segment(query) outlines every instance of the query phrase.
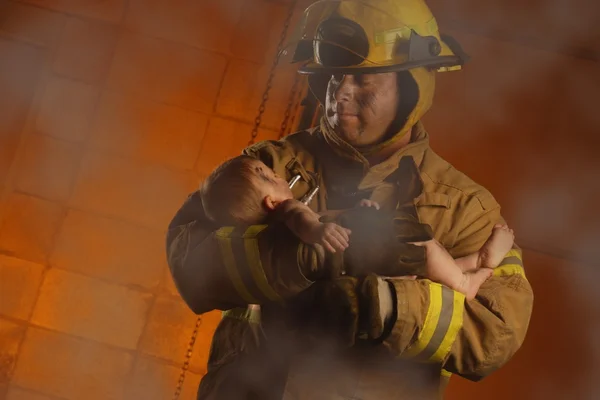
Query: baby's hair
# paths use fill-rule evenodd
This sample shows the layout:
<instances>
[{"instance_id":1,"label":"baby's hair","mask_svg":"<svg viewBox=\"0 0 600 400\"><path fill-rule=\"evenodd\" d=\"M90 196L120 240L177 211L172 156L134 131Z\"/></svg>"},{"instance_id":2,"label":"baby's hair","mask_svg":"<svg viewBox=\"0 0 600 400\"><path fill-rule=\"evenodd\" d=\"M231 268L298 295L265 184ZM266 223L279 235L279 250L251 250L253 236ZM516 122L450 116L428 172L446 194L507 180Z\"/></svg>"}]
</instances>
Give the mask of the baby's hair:
<instances>
[{"instance_id":1,"label":"baby's hair","mask_svg":"<svg viewBox=\"0 0 600 400\"><path fill-rule=\"evenodd\" d=\"M222 226L229 225L251 225L263 222L267 216L267 210L263 204L264 195L255 178L261 179L262 175L256 165L257 160L249 156L241 155L228 160L223 163L214 170L204 182L200 190L203 207L207 217Z\"/></svg>"}]
</instances>

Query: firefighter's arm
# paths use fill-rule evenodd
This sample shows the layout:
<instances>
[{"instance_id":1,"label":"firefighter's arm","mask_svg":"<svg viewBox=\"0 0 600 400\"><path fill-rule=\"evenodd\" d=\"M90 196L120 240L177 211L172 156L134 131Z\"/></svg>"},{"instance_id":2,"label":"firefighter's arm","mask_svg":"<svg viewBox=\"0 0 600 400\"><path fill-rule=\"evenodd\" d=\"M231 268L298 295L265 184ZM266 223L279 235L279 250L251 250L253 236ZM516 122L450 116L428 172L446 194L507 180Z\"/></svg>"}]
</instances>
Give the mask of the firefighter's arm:
<instances>
[{"instance_id":1,"label":"firefighter's arm","mask_svg":"<svg viewBox=\"0 0 600 400\"><path fill-rule=\"evenodd\" d=\"M206 218L199 193L195 191L186 201L173 218L169 226L166 244L168 264L177 289L190 308L197 313L203 313L216 309L225 310L250 304L260 304L289 298L309 287L313 282L305 277L313 271L318 270L324 257L322 248L305 244L295 237L283 223L276 223L243 227L217 227Z\"/></svg>"},{"instance_id":2,"label":"firefighter's arm","mask_svg":"<svg viewBox=\"0 0 600 400\"><path fill-rule=\"evenodd\" d=\"M523 343L527 331L532 310L533 292L524 272L521 252L516 246L506 256L491 278L485 282L474 300L466 301L463 295L437 283L426 280L390 280L396 307L390 334L384 342L391 350L403 358L423 362L442 363L446 372L455 373L471 380L479 380L501 367L510 360ZM456 238L455 245L450 251L455 258L467 255L480 249L491 233L493 226L504 221L500 214L499 206L483 209L477 198L473 198L456 217L462 227Z\"/></svg>"}]
</instances>

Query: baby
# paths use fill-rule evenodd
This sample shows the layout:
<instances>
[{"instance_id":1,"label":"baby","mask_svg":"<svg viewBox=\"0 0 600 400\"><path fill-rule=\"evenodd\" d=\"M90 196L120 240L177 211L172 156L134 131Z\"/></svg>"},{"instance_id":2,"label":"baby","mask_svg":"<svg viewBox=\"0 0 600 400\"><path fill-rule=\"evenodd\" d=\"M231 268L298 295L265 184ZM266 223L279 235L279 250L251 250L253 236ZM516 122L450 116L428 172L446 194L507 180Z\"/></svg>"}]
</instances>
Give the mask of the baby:
<instances>
[{"instance_id":1,"label":"baby","mask_svg":"<svg viewBox=\"0 0 600 400\"><path fill-rule=\"evenodd\" d=\"M320 216L302 203L294 199L288 182L259 160L246 156L238 156L225 162L214 170L204 183L201 189L202 203L207 216L220 225L249 225L265 223L271 217L282 220L299 239L308 244L320 244L330 252L343 251L348 247L351 231L335 223L324 223L319 220ZM479 251L462 258L454 259L436 239L413 244L425 247L427 256L425 277L464 294L468 300L474 298L481 285L490 277L493 271L512 247L514 240L514 233L505 225L496 225L490 237ZM379 208L378 204L369 200L362 200L358 206Z\"/></svg>"},{"instance_id":2,"label":"baby","mask_svg":"<svg viewBox=\"0 0 600 400\"><path fill-rule=\"evenodd\" d=\"M319 244L332 253L342 251L348 247L350 231L334 223L324 223L319 221L320 216L298 200L295 200L287 182L259 160L246 156L239 156L225 162L215 169L205 181L201 189L201 198L206 215L212 220L223 226L228 225L250 225L266 223L269 218L281 219L294 234L304 242L310 244Z\"/></svg>"}]
</instances>

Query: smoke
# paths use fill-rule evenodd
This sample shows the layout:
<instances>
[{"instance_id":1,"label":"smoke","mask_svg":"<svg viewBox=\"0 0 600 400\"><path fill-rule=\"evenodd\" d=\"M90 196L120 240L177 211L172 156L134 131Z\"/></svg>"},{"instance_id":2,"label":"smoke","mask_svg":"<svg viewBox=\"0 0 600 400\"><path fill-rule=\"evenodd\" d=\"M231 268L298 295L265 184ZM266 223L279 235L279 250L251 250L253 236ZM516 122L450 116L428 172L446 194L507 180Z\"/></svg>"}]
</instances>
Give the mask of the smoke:
<instances>
[{"instance_id":1,"label":"smoke","mask_svg":"<svg viewBox=\"0 0 600 400\"><path fill-rule=\"evenodd\" d=\"M469 175L485 184L500 201L521 245L585 261L564 266L574 268L564 283L538 300L548 302L569 292L580 294L571 311L577 311L578 304L594 304L598 301L596 283L600 277L583 271L582 265L597 265L600 258L600 163L598 153L600 146L600 66L600 2L593 0L482 1L476 0L430 0L431 5L443 31L451 30L473 58L462 72L452 73L442 79L465 79L461 92L451 92L436 99L435 107L463 116L461 129L442 138L437 148L444 155L446 147L456 151L447 158ZM64 68L62 79L71 79L69 71L79 72L80 60L97 60L91 81L85 72L77 76L85 81L61 89L60 94L52 98L53 107L41 108L36 132L78 142L88 137L97 95L111 75L112 52L106 50L122 37L121 30L133 31L148 38L148 43L159 37L167 50L157 55L155 46L142 41L120 65L134 76L140 76L139 92L150 97L161 91L152 90L162 84L175 91L198 86L197 71L184 67L192 53L183 52L177 63L138 61L172 57L170 43L174 42L201 49L227 57L228 63L262 63L260 55L267 46L257 38L270 27L270 21L257 22L247 17L257 10L266 11L268 0L181 2L131 0L122 21L100 22L94 19L94 6L69 9L68 2L52 2L65 9L51 11L22 3L46 4L51 2L34 1L18 2L0 0L0 188L4 184L29 112L38 112L33 99L41 73L52 76L54 43L44 37L60 38L57 45L74 69ZM103 186L103 193L88 193L90 198L104 194L119 199L119 205L129 202L131 215L136 215L135 206L154 202L139 196L157 181L156 176L151 179L128 179L123 185L140 190L118 191L115 186ZM592 367L598 371L600 318L593 317L576 338L586 343ZM172 195L163 194L157 204L177 208ZM165 137L178 134L178 123L165 124ZM539 320L549 324L560 324L560 315L547 315ZM221 93L207 99L209 119ZM249 99L228 94L234 99L227 104L242 105ZM211 63L203 73L226 74ZM80 26L88 24L105 26L88 31ZM278 74L275 91L280 83L290 75ZM554 395L549 383L544 392L548 399ZM247 23L242 30L234 30L241 19ZM139 130L123 126L123 135ZM595 382L590 382L589 394L598 389ZM113 82L114 92L127 91ZM90 361L93 356L84 351L80 356ZM331 363L322 364L324 377ZM71 34L60 37L67 25ZM530 267L545 270L541 262ZM269 42L277 42L275 33L270 35ZM124 182L109 176L106 181ZM76 361L85 369L87 361ZM164 103L160 98L144 99ZM271 100L266 107L278 107ZM77 13L86 9L84 19ZM286 17L280 9L277 18Z\"/></svg>"},{"instance_id":2,"label":"smoke","mask_svg":"<svg viewBox=\"0 0 600 400\"><path fill-rule=\"evenodd\" d=\"M450 30L472 58L462 72L439 75L440 86L431 117L434 128L431 132L434 148L458 168L490 190L503 207L503 214L515 231L518 244L525 248L525 265L535 294L534 313L521 360L504 368L524 369L523 384L531 386L523 392L505 392L518 398L598 398L600 387L595 377L600 369L600 317L597 268L600 264L600 160L597 153L600 149L600 28L600 3L588 0L506 1L502 2L444 1L430 0L442 32ZM532 249L548 255L540 258ZM486 383L479 393L486 393Z\"/></svg>"}]
</instances>

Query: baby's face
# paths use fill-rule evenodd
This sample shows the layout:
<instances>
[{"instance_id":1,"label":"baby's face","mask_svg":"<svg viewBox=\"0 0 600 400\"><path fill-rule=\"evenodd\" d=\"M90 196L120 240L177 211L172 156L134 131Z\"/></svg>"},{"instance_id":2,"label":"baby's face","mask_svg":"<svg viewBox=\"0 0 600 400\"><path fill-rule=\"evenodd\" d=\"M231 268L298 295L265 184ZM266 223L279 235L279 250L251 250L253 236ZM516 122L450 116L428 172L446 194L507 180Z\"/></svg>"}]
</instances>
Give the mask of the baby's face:
<instances>
[{"instance_id":1,"label":"baby's face","mask_svg":"<svg viewBox=\"0 0 600 400\"><path fill-rule=\"evenodd\" d=\"M265 197L270 196L274 201L281 202L293 198L293 195L288 183L285 179L276 174L272 169L267 166L262 162L257 160L254 169L256 172L255 184L262 188Z\"/></svg>"}]
</instances>

